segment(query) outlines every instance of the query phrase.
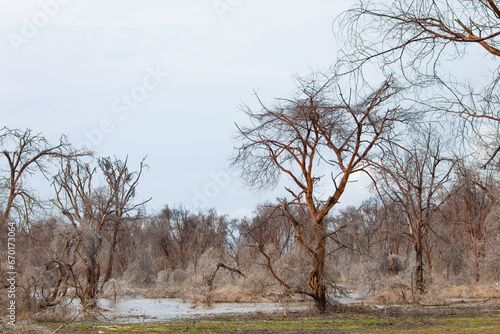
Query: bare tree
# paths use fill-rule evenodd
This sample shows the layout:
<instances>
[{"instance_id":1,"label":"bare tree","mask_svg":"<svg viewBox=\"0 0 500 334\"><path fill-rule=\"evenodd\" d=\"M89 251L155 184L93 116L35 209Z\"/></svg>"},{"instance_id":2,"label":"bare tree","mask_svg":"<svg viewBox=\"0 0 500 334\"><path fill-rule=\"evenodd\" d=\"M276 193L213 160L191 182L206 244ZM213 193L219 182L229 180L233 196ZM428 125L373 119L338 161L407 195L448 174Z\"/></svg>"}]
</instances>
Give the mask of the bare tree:
<instances>
[{"instance_id":1,"label":"bare tree","mask_svg":"<svg viewBox=\"0 0 500 334\"><path fill-rule=\"evenodd\" d=\"M375 254L386 252L399 252L391 237L392 231L388 231L388 228L395 228L392 226L388 226L389 224L382 202L372 197L370 200L365 201L358 206L348 206L347 208L341 209L339 213L333 220L337 225L346 225L345 229L334 237L333 251L338 248L344 248L354 252L361 257L371 257Z\"/></svg>"},{"instance_id":2,"label":"bare tree","mask_svg":"<svg viewBox=\"0 0 500 334\"><path fill-rule=\"evenodd\" d=\"M418 96L407 96L408 99L415 99L430 111L438 111L448 115L458 116L457 130L463 135L466 144L471 133L489 147L489 155L485 159L484 167L491 163L500 150L498 131L500 121L498 83L500 79L497 60L500 55L500 10L496 1L488 0L471 1L467 0L448 1L444 0L397 0L389 2L362 1L338 17L337 23L340 33L336 34L343 44L341 60L344 69L363 78L364 68L375 69L381 68L386 75L391 74L405 80L419 89ZM478 71L470 75L459 73L464 71L463 65L454 65L456 60L465 61ZM481 79L472 77L482 71L485 77ZM477 145L466 145L468 150L477 150ZM485 126L494 129L488 134L485 130ZM479 54L476 58L467 56L472 53Z\"/></svg>"},{"instance_id":3,"label":"bare tree","mask_svg":"<svg viewBox=\"0 0 500 334\"><path fill-rule=\"evenodd\" d=\"M99 166L105 178L107 188L106 192L108 196L106 200L106 208L110 202L112 211L108 228L111 233L111 239L106 271L101 287L111 278L116 248L119 238L119 233L125 234L130 227L131 223L138 220L143 213L142 210L144 206L149 200L144 201L137 203L132 203L133 198L135 197L137 186L143 172L144 164L144 160L140 163L139 172L131 172L127 165L127 159L124 161L107 157L98 160Z\"/></svg>"},{"instance_id":4,"label":"bare tree","mask_svg":"<svg viewBox=\"0 0 500 334\"><path fill-rule=\"evenodd\" d=\"M19 287L24 292L23 305L33 311L50 307L55 306L61 303L71 285L71 267L73 264L73 244L77 241L73 232L70 228L53 217L45 220L32 222L30 229L25 231L18 236L19 246L25 250L20 255L23 266L22 270L23 274L20 278Z\"/></svg>"},{"instance_id":5,"label":"bare tree","mask_svg":"<svg viewBox=\"0 0 500 334\"><path fill-rule=\"evenodd\" d=\"M56 158L84 155L86 153L76 153L71 151L71 148L65 137L61 137L60 142L56 145L51 145L46 138L39 134L34 133L29 129L26 130L12 129L5 127L0 130L0 144L2 151L1 156L4 158L0 166L0 190L1 194L0 203L0 230L2 230L7 221L12 218L19 224L28 224L30 220L30 215L36 206L40 206L40 199L37 198L36 192L31 189L28 185L27 178L37 173L43 177L50 178L49 167L50 160Z\"/></svg>"},{"instance_id":6,"label":"bare tree","mask_svg":"<svg viewBox=\"0 0 500 334\"><path fill-rule=\"evenodd\" d=\"M279 99L277 105L269 107L260 102L262 110L254 110L244 106L245 112L252 122L251 126L246 127L238 126L240 142L237 153L231 162L250 186L260 189L276 186L281 175L285 176L293 185L284 187L291 198L279 200L279 207L293 228L296 240L311 258L313 263L310 269L308 287L291 287L274 273L268 261L271 272L285 288L311 296L319 312L325 312L327 305L327 286L324 280L326 249L326 239L337 231L329 231L324 221L330 211L339 201L353 174L364 171L369 154L382 141L388 138L392 129L401 116L399 108L389 104L390 98L397 93L392 80L386 81L377 89L364 96L352 92L346 97L340 79L336 76L327 79L316 74L308 78L297 79L298 94L290 99ZM325 184L324 170L331 171L331 183ZM297 210L302 214L296 215Z\"/></svg>"},{"instance_id":7,"label":"bare tree","mask_svg":"<svg viewBox=\"0 0 500 334\"><path fill-rule=\"evenodd\" d=\"M240 231L243 235L247 245L257 249L261 252L264 252L268 246L271 246L280 257L290 251L293 245L294 241L293 237L294 233L293 229L283 212L276 207L276 205L269 203L269 204L258 206L254 216L251 221L245 218L240 226ZM294 214L300 214L298 212Z\"/></svg>"},{"instance_id":8,"label":"bare tree","mask_svg":"<svg viewBox=\"0 0 500 334\"><path fill-rule=\"evenodd\" d=\"M232 219L227 229L227 237L225 241L226 245L226 252L228 256L234 260L236 267L240 268L240 255L242 251L243 246L242 225L238 219Z\"/></svg>"},{"instance_id":9,"label":"bare tree","mask_svg":"<svg viewBox=\"0 0 500 334\"><path fill-rule=\"evenodd\" d=\"M167 206L159 213L153 216L146 224L144 230L146 234L145 238L151 245L157 270L165 270L169 269L174 272L177 269L186 270L192 265L195 275L197 275L199 261L204 253L212 248L216 253L218 258L213 260L221 262L226 254L226 246L229 244L228 237L230 222L225 215L219 215L216 211L212 209L205 212L194 213L182 206L170 208Z\"/></svg>"},{"instance_id":10,"label":"bare tree","mask_svg":"<svg viewBox=\"0 0 500 334\"><path fill-rule=\"evenodd\" d=\"M389 200L389 203L397 203L403 208L408 230L406 236L414 247L416 264L414 273L415 287L418 293L423 293L425 288L424 279L424 265L423 256L425 249L425 241L430 229L433 216L443 202L443 198L446 194L445 185L451 180L450 176L454 165L452 160L444 156L442 140L435 134L434 130L430 127L425 132L409 138L413 143L407 147L392 143L388 143L383 155L376 161L372 161L378 168L376 175L376 185L382 197Z\"/></svg>"},{"instance_id":11,"label":"bare tree","mask_svg":"<svg viewBox=\"0 0 500 334\"><path fill-rule=\"evenodd\" d=\"M101 275L101 265L99 257L102 253L104 241L108 240L110 244L107 259L107 267L100 288L111 278L115 252L120 232L125 233L129 224L140 216L142 207L148 201L142 201L136 204L132 203L144 166L142 161L138 172L130 172L126 161L121 161L117 159L103 158L98 160L98 167L91 167L89 163L85 163L78 159L63 159L61 171L55 178L53 182L57 197L53 200L54 205L68 218L79 242L73 245L77 263L82 269L83 275L79 272L75 272L77 267L71 265L72 277L77 294L84 308L90 310L95 306ZM103 175L98 174L99 169Z\"/></svg>"},{"instance_id":12,"label":"bare tree","mask_svg":"<svg viewBox=\"0 0 500 334\"><path fill-rule=\"evenodd\" d=\"M450 209L446 219L450 221L453 221L463 236L465 248L472 250L473 262L473 278L478 283L480 279L480 262L485 254L485 248L490 236L488 232L488 216L499 202L499 198L497 192L498 181L495 180L495 174L490 171L475 171L474 169L468 168L463 164L460 164L457 169L457 174L458 178L453 196L449 200Z\"/></svg>"},{"instance_id":13,"label":"bare tree","mask_svg":"<svg viewBox=\"0 0 500 334\"><path fill-rule=\"evenodd\" d=\"M61 227L53 224L51 232L52 240L41 245L46 247L44 250L47 254L48 260L45 266L45 270L55 272L57 277L55 282L38 282L35 277L31 277L35 283L32 288L36 297L40 297L40 307L45 308L55 306L62 302L72 284L71 283L73 268L76 262L76 245L79 243L78 236L72 229L67 226Z\"/></svg>"}]
</instances>

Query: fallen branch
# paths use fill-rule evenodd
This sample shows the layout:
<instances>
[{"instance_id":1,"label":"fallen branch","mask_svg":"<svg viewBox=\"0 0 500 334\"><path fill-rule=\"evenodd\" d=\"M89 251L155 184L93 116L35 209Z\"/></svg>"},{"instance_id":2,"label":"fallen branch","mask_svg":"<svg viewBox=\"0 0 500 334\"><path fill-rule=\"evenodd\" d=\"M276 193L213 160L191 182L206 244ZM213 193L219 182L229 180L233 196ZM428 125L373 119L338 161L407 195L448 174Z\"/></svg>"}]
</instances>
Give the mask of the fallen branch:
<instances>
[{"instance_id":1,"label":"fallen branch","mask_svg":"<svg viewBox=\"0 0 500 334\"><path fill-rule=\"evenodd\" d=\"M244 277L246 277L241 271L235 268L229 267L222 263L218 263L210 276L207 281L207 285L208 285L210 291L214 290L213 289L213 282L217 273L220 267L230 271L231 272L236 273Z\"/></svg>"}]
</instances>

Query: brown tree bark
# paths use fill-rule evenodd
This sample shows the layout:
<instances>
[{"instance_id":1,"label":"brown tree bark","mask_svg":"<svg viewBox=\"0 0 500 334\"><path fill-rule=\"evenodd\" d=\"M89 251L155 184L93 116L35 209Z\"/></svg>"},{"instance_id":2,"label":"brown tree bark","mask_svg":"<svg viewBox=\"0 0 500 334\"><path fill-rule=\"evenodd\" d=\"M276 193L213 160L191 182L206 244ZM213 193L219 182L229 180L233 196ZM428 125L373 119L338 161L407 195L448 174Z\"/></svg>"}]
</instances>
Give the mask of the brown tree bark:
<instances>
[{"instance_id":1,"label":"brown tree bark","mask_svg":"<svg viewBox=\"0 0 500 334\"><path fill-rule=\"evenodd\" d=\"M313 298L316 309L321 313L325 313L327 306L327 285L325 281L326 240L339 230L327 231L324 221L331 210L338 202L345 190L352 175L359 172L365 172L369 162L368 157L372 149L385 140L390 140L393 123L397 120L401 121L403 114L398 107L387 103L396 90L391 79L386 81L376 90L371 89L367 96L355 95L345 99L343 94L340 75L321 81L321 75L313 76L310 80L298 79L299 97L292 99L284 99L284 104L270 108L262 104L262 111L245 110L254 124L248 128L238 128L242 144L232 164L238 166L248 183L257 188L266 188L276 184L280 175L286 176L295 188L284 187L291 197L278 199L279 207L293 229L296 241L312 261L312 266L309 270L307 287L290 287L273 268L269 257L265 252L265 243L268 238L263 229L259 229L260 235L253 235L256 246L266 259L268 268L272 275L288 290L309 295ZM331 180L323 182L335 188L324 198L318 198L317 191L324 175L318 173L317 168L324 168L332 171ZM273 219L267 218L260 226Z\"/></svg>"},{"instance_id":2,"label":"brown tree bark","mask_svg":"<svg viewBox=\"0 0 500 334\"><path fill-rule=\"evenodd\" d=\"M423 294L425 289L424 278L424 271L423 254L423 250L421 236L417 235L416 240L414 244L415 256L416 263L415 272L415 289L418 294Z\"/></svg>"},{"instance_id":3,"label":"brown tree bark","mask_svg":"<svg viewBox=\"0 0 500 334\"><path fill-rule=\"evenodd\" d=\"M326 244L325 239L323 233L317 233L315 237L315 249L317 249L316 253L313 257L313 266L310 274L309 283L312 289L315 308L322 314L326 313L327 307L327 303L326 288L324 280L325 259L326 251ZM320 223L321 231L323 231L322 226Z\"/></svg>"}]
</instances>

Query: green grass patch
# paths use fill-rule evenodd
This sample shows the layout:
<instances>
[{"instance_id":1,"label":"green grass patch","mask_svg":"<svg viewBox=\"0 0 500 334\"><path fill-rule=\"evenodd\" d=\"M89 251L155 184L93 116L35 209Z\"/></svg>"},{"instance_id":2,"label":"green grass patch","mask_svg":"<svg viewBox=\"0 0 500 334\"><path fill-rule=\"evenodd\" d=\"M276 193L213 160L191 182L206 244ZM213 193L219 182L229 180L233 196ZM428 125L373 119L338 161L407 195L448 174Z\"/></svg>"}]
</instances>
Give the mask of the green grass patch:
<instances>
[{"instance_id":1,"label":"green grass patch","mask_svg":"<svg viewBox=\"0 0 500 334\"><path fill-rule=\"evenodd\" d=\"M158 333L260 333L306 333L310 332L319 333L334 333L338 332L349 333L481 333L500 333L500 317L496 316L486 317L472 317L419 316L403 315L393 316L366 314L337 314L329 316L315 316L311 317L301 316L290 319L281 319L277 316L263 320L242 316L226 316L222 319L216 317L204 320L195 320L148 324L91 324L87 323L71 324L62 329L59 333L72 333L83 334L92 333L121 334ZM55 330L61 324L42 324L49 330ZM37 331L30 331L29 326L18 329L23 333L37 333Z\"/></svg>"}]
</instances>

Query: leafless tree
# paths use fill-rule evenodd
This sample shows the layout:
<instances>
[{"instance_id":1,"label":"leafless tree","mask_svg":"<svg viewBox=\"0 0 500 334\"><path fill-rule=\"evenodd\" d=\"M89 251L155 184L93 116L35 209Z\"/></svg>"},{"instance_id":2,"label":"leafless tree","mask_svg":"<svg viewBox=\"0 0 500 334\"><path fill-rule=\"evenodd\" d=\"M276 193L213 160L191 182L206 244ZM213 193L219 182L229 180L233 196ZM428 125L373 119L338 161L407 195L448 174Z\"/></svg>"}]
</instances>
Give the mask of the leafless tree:
<instances>
[{"instance_id":1,"label":"leafless tree","mask_svg":"<svg viewBox=\"0 0 500 334\"><path fill-rule=\"evenodd\" d=\"M488 232L488 216L499 202L498 191L498 182L495 178L495 173L491 171L477 171L471 168L467 168L462 162L457 169L457 174L458 178L453 196L449 200L450 209L445 218L454 223L464 237L464 246L472 251L473 261L473 278L477 283L480 279L480 262L485 254L485 248L490 236Z\"/></svg>"},{"instance_id":2,"label":"leafless tree","mask_svg":"<svg viewBox=\"0 0 500 334\"><path fill-rule=\"evenodd\" d=\"M72 284L72 276L73 268L76 262L76 246L79 242L77 234L68 227L60 227L55 225L51 231L52 240L41 245L45 247L44 251L47 255L47 260L44 270L55 272L56 277L55 282L38 282L35 277L32 277L35 284L32 288L36 297L41 297L40 307L45 308L55 306L62 302Z\"/></svg>"},{"instance_id":3,"label":"leafless tree","mask_svg":"<svg viewBox=\"0 0 500 334\"><path fill-rule=\"evenodd\" d=\"M126 233L134 221L138 220L143 213L143 207L149 200L138 202L140 203L131 203L135 196L138 183L142 175L144 164L144 160L140 163L139 172L131 172L127 164L127 160L123 161L107 157L98 160L99 166L105 178L107 188L105 192L109 195L106 200L106 206L110 212L110 221L107 227L111 233L110 247L105 275L101 287L111 278L116 248L119 238L119 232Z\"/></svg>"},{"instance_id":4,"label":"leafless tree","mask_svg":"<svg viewBox=\"0 0 500 334\"><path fill-rule=\"evenodd\" d=\"M185 270L192 265L196 276L198 268L198 262L203 254L209 249L213 249L218 254L218 258L213 261L222 261L225 255L226 247L228 243L228 235L230 222L226 216L220 215L213 209L204 212L194 213L182 206L171 208L167 206L159 213L153 216L146 225L145 230L148 240L151 244L155 258L154 261L160 265L156 267L162 270L169 270L174 271L177 269Z\"/></svg>"},{"instance_id":5,"label":"leafless tree","mask_svg":"<svg viewBox=\"0 0 500 334\"><path fill-rule=\"evenodd\" d=\"M348 280L353 280L357 284L361 284L363 291L367 288L373 292L376 290L376 284L390 276L399 275L404 269L398 258L406 253L407 245L401 236L406 229L401 208L396 202L385 203L379 198L373 197L357 206L350 206L341 210L332 220L338 225L345 224L345 228L333 237L332 250L338 259L337 267Z\"/></svg>"},{"instance_id":6,"label":"leafless tree","mask_svg":"<svg viewBox=\"0 0 500 334\"><path fill-rule=\"evenodd\" d=\"M251 126L238 126L239 150L232 160L233 165L250 186L260 189L276 186L281 176L285 176L292 185L284 187L291 198L279 200L279 208L293 228L296 240L312 259L313 264L309 271L308 287L292 287L274 274L269 263L269 269L285 288L311 296L319 312L325 312L327 305L327 286L324 280L326 249L326 239L338 230L327 230L325 219L332 208L338 203L350 180L352 175L365 170L367 158L380 142L389 138L391 131L397 121L401 120L402 113L398 107L390 104L390 98L397 93L393 80L387 80L377 89L364 96L362 90L352 91L342 88L343 84L336 75L329 78L319 75L314 75L309 78L301 78L297 80L298 93L293 98L279 99L277 105L269 107L261 102L261 110L253 110L248 107L243 107L245 112L251 121ZM325 183L324 170L331 172L331 182ZM296 215L297 210L302 214Z\"/></svg>"},{"instance_id":7,"label":"leafless tree","mask_svg":"<svg viewBox=\"0 0 500 334\"><path fill-rule=\"evenodd\" d=\"M72 277L77 294L84 308L92 311L98 292L111 277L116 247L119 240L119 235L126 232L129 224L139 218L143 205L149 200L133 203L137 186L143 172L144 162L140 163L139 172L131 172L127 165L127 160L121 161L117 159L105 158L98 159L98 166L91 167L90 163L85 163L78 158L63 159L60 173L54 179L54 185L56 197L53 201L54 205L67 217L78 239L78 243L73 245L77 258L77 263L82 269L83 275L76 271L76 266L72 266ZM103 244L107 240L110 244L107 259L107 265L103 279L99 288L101 274L101 262L99 258L102 254Z\"/></svg>"},{"instance_id":8,"label":"leafless tree","mask_svg":"<svg viewBox=\"0 0 500 334\"><path fill-rule=\"evenodd\" d=\"M251 220L245 218L240 226L240 233L242 233L246 244L262 252L264 252L268 246L271 246L278 255L282 256L290 251L294 242L293 236L294 234L293 229L282 211L277 209L276 205L270 203L258 206L256 210L255 215ZM299 215L299 212L294 213Z\"/></svg>"},{"instance_id":9,"label":"leafless tree","mask_svg":"<svg viewBox=\"0 0 500 334\"><path fill-rule=\"evenodd\" d=\"M66 295L71 285L71 267L73 264L73 244L77 241L73 232L67 225L63 224L52 216L51 218L45 220L35 221L30 225L30 229L24 231L18 235L18 243L21 248L25 250L19 256L23 265L18 287L24 292L23 306L32 311L55 306L61 303Z\"/></svg>"},{"instance_id":10,"label":"leafless tree","mask_svg":"<svg viewBox=\"0 0 500 334\"><path fill-rule=\"evenodd\" d=\"M425 132L409 138L413 142L405 147L400 144L388 143L383 154L378 160L372 162L377 166L376 179L376 185L382 197L390 202L397 203L403 208L408 228L406 235L408 239L414 246L416 264L414 274L415 286L417 293L423 293L425 288L424 279L424 265L423 256L425 249L425 241L430 229L434 214L439 208L443 202L443 196L446 197L446 185L451 179L451 175L454 164L452 159L446 157L443 146L445 146L440 138L435 134L435 129L428 127Z\"/></svg>"},{"instance_id":11,"label":"leafless tree","mask_svg":"<svg viewBox=\"0 0 500 334\"><path fill-rule=\"evenodd\" d=\"M30 129L22 130L3 127L0 131L0 144L3 158L0 164L0 191L1 195L0 200L0 230L2 230L7 221L11 218L14 219L19 226L27 226L30 220L30 216L35 207L40 205L40 200L37 196L36 192L30 188L27 181L28 177L35 174L50 179L49 165L51 159L72 156L84 155L87 153L80 153L72 152L70 144L67 142L65 137L61 137L60 142L56 145L50 144L47 139L40 134L35 133Z\"/></svg>"},{"instance_id":12,"label":"leafless tree","mask_svg":"<svg viewBox=\"0 0 500 334\"><path fill-rule=\"evenodd\" d=\"M243 245L244 247L242 232L242 227L239 220L233 219L230 223L227 230L226 247L226 252L230 258L232 258L239 269L240 266L240 255L242 251Z\"/></svg>"},{"instance_id":13,"label":"leafless tree","mask_svg":"<svg viewBox=\"0 0 500 334\"><path fill-rule=\"evenodd\" d=\"M471 134L489 146L489 155L484 158L483 168L491 163L500 150L498 131L500 121L498 83L500 79L497 60L500 55L500 8L494 0L480 0L476 1L462 0L453 1L443 0L397 0L388 2L367 0L361 2L339 16L335 25L340 31L336 34L343 45L341 58L344 69L362 79L372 70L381 68L386 75L391 74L407 81L419 89L418 96L407 96L408 99L415 99L431 111L438 111L450 115L458 116L457 130L467 137ZM454 62L459 60L467 62L471 68L478 69L475 73L469 75L460 73L464 70L463 65L453 66ZM472 77L484 71L484 78L480 79ZM466 145L470 151L478 148L473 145ZM479 53L477 58L467 56L472 53ZM424 88L430 88L425 93Z\"/></svg>"}]
</instances>

